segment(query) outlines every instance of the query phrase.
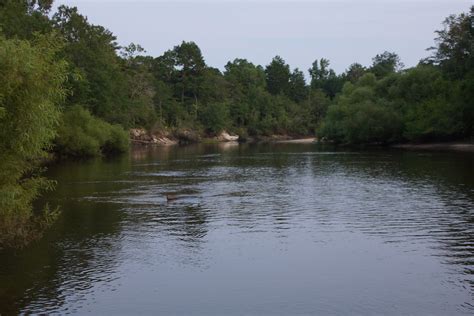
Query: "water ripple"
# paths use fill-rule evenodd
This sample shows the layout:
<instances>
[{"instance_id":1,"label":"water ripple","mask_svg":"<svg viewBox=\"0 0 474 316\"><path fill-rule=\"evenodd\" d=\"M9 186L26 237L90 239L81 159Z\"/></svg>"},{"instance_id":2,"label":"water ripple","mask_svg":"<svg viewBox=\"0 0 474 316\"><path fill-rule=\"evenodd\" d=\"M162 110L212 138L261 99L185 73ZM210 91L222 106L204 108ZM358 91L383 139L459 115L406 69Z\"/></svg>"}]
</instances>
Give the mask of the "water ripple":
<instances>
[{"instance_id":1,"label":"water ripple","mask_svg":"<svg viewBox=\"0 0 474 316\"><path fill-rule=\"evenodd\" d=\"M40 276L19 295L5 298L12 310L27 313L107 313L128 310L123 297L135 297L129 304L140 310L196 312L200 314L213 314L211 306L220 306L233 312L234 302L246 302L251 312L260 311L343 314L351 313L426 314L472 313L473 309L474 283L474 184L465 173L474 178L470 160L441 155L411 155L389 152L372 153L341 151L276 150L265 147L251 147L241 151L234 149L231 154L210 149L179 152L164 158L160 152L137 156L132 164L121 165L121 172L111 172L99 179L72 178L60 179L78 191L66 191L62 199L66 207L63 222L40 248L50 253L50 260L32 274ZM19 275L12 261L7 270L0 269L0 279L12 283L11 277ZM187 300L188 310L177 302L179 290ZM36 254L24 254L22 266ZM166 201L169 192L177 196L175 201Z\"/></svg>"}]
</instances>

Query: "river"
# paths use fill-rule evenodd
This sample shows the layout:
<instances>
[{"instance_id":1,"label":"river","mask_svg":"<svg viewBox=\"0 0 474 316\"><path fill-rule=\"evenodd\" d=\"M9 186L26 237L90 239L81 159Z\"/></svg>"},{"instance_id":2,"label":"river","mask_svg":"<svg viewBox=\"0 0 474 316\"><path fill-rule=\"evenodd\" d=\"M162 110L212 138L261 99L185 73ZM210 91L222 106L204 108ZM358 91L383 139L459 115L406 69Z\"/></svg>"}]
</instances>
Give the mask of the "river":
<instances>
[{"instance_id":1,"label":"river","mask_svg":"<svg viewBox=\"0 0 474 316\"><path fill-rule=\"evenodd\" d=\"M139 148L122 157L62 163L50 167L47 176L58 181L57 190L44 197L49 205L61 205L62 215L42 240L21 251L0 254L0 315L14 313L196 315L294 315L301 314L342 315L352 314L369 315L449 315L474 313L474 155L469 153L448 153L383 150L361 151L301 144L237 145L220 144L181 147ZM166 193L176 194L177 200L167 201Z\"/></svg>"}]
</instances>

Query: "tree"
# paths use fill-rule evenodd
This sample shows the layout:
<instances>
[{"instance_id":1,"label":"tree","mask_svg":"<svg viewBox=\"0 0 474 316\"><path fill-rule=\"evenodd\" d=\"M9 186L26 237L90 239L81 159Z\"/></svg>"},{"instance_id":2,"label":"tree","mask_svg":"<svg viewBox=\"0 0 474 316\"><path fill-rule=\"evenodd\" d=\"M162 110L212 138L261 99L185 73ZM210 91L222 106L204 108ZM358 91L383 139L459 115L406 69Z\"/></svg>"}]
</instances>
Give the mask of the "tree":
<instances>
[{"instance_id":1,"label":"tree","mask_svg":"<svg viewBox=\"0 0 474 316\"><path fill-rule=\"evenodd\" d=\"M178 73L178 81L177 85L180 89L181 93L181 102L184 102L186 96L193 99L195 107L197 107L198 98L200 85L202 81L203 72L206 67L206 65L200 49L194 42L183 42L179 45L174 47L173 54L175 63L174 65Z\"/></svg>"},{"instance_id":2,"label":"tree","mask_svg":"<svg viewBox=\"0 0 474 316\"><path fill-rule=\"evenodd\" d=\"M181 108L175 98L176 93L175 88L178 79L178 72L175 68L175 63L173 51L166 51L163 55L153 59L150 66L150 70L154 78L155 93L154 102L159 119L159 124L164 124L170 126L176 126L179 120L178 115Z\"/></svg>"},{"instance_id":3,"label":"tree","mask_svg":"<svg viewBox=\"0 0 474 316\"><path fill-rule=\"evenodd\" d=\"M367 71L365 67L358 63L352 63L346 71L344 78L349 81L352 83L356 83L366 72Z\"/></svg>"},{"instance_id":4,"label":"tree","mask_svg":"<svg viewBox=\"0 0 474 316\"><path fill-rule=\"evenodd\" d=\"M257 116L255 100L259 99L258 96L266 92L266 76L262 66L256 66L244 59L235 59L235 60L226 64L224 73L224 77L228 85L230 101L229 107L230 109L230 116L234 126L241 127L247 126Z\"/></svg>"},{"instance_id":5,"label":"tree","mask_svg":"<svg viewBox=\"0 0 474 316\"><path fill-rule=\"evenodd\" d=\"M306 99L308 95L308 89L306 85L306 83L303 72L297 68L291 73L289 81L288 97L295 102L299 103Z\"/></svg>"},{"instance_id":6,"label":"tree","mask_svg":"<svg viewBox=\"0 0 474 316\"><path fill-rule=\"evenodd\" d=\"M324 58L320 58L322 59L318 61L317 59L313 62L312 67L308 70L311 77L311 88L315 89L320 88L321 88L322 84L322 82L328 79L330 73L329 64L330 66L330 61Z\"/></svg>"},{"instance_id":7,"label":"tree","mask_svg":"<svg viewBox=\"0 0 474 316\"><path fill-rule=\"evenodd\" d=\"M229 83L233 91L237 91L241 93L248 90L252 88L266 88L266 76L265 72L261 66L257 66L250 62L244 59L235 59L235 60L226 64L224 74L225 78Z\"/></svg>"},{"instance_id":8,"label":"tree","mask_svg":"<svg viewBox=\"0 0 474 316\"><path fill-rule=\"evenodd\" d=\"M33 39L33 33L38 32L45 34L51 32L52 26L48 16L53 0L47 0L39 1L33 0L4 0L0 2L0 28L2 33L8 38L16 37L22 39Z\"/></svg>"},{"instance_id":9,"label":"tree","mask_svg":"<svg viewBox=\"0 0 474 316\"><path fill-rule=\"evenodd\" d=\"M272 59L271 63L267 66L265 70L267 86L267 91L274 95L285 94L288 92L290 76L290 68L280 56L277 56Z\"/></svg>"},{"instance_id":10,"label":"tree","mask_svg":"<svg viewBox=\"0 0 474 316\"><path fill-rule=\"evenodd\" d=\"M474 29L472 20L474 15L474 6L471 6L470 13L462 13L458 15L451 15L444 20L443 24L444 28L435 32L438 36L435 40L437 45L428 49L434 51L431 57L427 58L424 62L432 63L440 66L452 77L459 79L461 78L474 68Z\"/></svg>"},{"instance_id":11,"label":"tree","mask_svg":"<svg viewBox=\"0 0 474 316\"><path fill-rule=\"evenodd\" d=\"M200 107L219 99L221 101L225 98L226 92L226 84L222 74L218 69L207 67L200 49L195 42L183 42L152 61L150 69L155 79L155 85L157 92L155 99L155 106L157 109L160 117L165 119L164 123L175 126L184 121L191 124L197 123L199 115Z\"/></svg>"},{"instance_id":12,"label":"tree","mask_svg":"<svg viewBox=\"0 0 474 316\"><path fill-rule=\"evenodd\" d=\"M229 117L229 113L227 104L220 102L211 102L213 103L206 104L204 108L200 112L200 120L205 127L207 131L213 134L217 134L225 128L228 124Z\"/></svg>"},{"instance_id":13,"label":"tree","mask_svg":"<svg viewBox=\"0 0 474 316\"><path fill-rule=\"evenodd\" d=\"M114 35L108 30L103 27L90 24L86 18L78 12L77 8L73 7L60 6L52 18L55 26L61 33L65 42L64 55L70 66L70 76L68 82L71 92L68 97L67 106L79 104L90 110L93 114L112 122L121 123L126 126L130 125L124 113L128 111L127 95L128 89L127 81L121 68L121 62L116 52L119 48Z\"/></svg>"},{"instance_id":14,"label":"tree","mask_svg":"<svg viewBox=\"0 0 474 316\"><path fill-rule=\"evenodd\" d=\"M341 90L344 82L344 78L342 76L338 76L333 70L329 68L330 62L328 59L323 58L318 61L317 59L313 62L312 67L308 70L311 77L311 90L320 89L325 92L328 97L333 98L335 97L337 93Z\"/></svg>"},{"instance_id":15,"label":"tree","mask_svg":"<svg viewBox=\"0 0 474 316\"><path fill-rule=\"evenodd\" d=\"M400 115L396 110L392 102L378 96L376 90L377 81L374 75L370 73L365 75L354 85L350 83L345 84L341 94L335 103L329 106L326 117L319 130L319 135L337 142L352 143L369 143L380 142L384 143L400 140L402 131L402 123Z\"/></svg>"},{"instance_id":16,"label":"tree","mask_svg":"<svg viewBox=\"0 0 474 316\"><path fill-rule=\"evenodd\" d=\"M52 188L53 183L40 176L39 161L45 157L53 139L60 115L59 104L64 98L65 94L64 83L66 79L66 64L62 61L58 61L56 57L61 47L53 36L40 36L34 39L32 43L20 40L10 40L0 37L0 106L1 110L0 123L0 151L2 155L0 162L0 236L0 247L24 245L38 233L44 225L50 222L52 214L45 209L42 217L35 216L32 211L32 203L43 190Z\"/></svg>"},{"instance_id":17,"label":"tree","mask_svg":"<svg viewBox=\"0 0 474 316\"><path fill-rule=\"evenodd\" d=\"M308 102L309 110L309 116L305 119L309 120L309 125L313 131L320 125L326 115L327 110L331 102L331 101L323 91L318 89L319 90L311 90L311 95Z\"/></svg>"},{"instance_id":18,"label":"tree","mask_svg":"<svg viewBox=\"0 0 474 316\"><path fill-rule=\"evenodd\" d=\"M202 103L206 103L221 102L228 98L228 84L225 79L224 76L218 68L207 67L203 73L203 79L200 88L200 98Z\"/></svg>"},{"instance_id":19,"label":"tree","mask_svg":"<svg viewBox=\"0 0 474 316\"><path fill-rule=\"evenodd\" d=\"M372 59L373 63L369 71L375 74L377 78L382 78L390 74L401 70L404 66L399 57L396 53L390 52L385 51L384 53L378 54Z\"/></svg>"},{"instance_id":20,"label":"tree","mask_svg":"<svg viewBox=\"0 0 474 316\"><path fill-rule=\"evenodd\" d=\"M122 54L124 63L123 70L127 81L128 93L127 95L128 111L124 114L128 117L121 120L128 121L130 126L140 126L151 127L154 123L156 119L156 115L154 105L155 87L154 78L150 70L152 59L138 55L146 51L140 46L133 43L122 49Z\"/></svg>"},{"instance_id":21,"label":"tree","mask_svg":"<svg viewBox=\"0 0 474 316\"><path fill-rule=\"evenodd\" d=\"M80 106L76 105L66 109L61 118L57 136L55 140L55 148L62 156L88 157L99 156L103 154L118 153L128 151L129 143L129 135L121 126L109 124L96 117L92 116L90 112Z\"/></svg>"},{"instance_id":22,"label":"tree","mask_svg":"<svg viewBox=\"0 0 474 316\"><path fill-rule=\"evenodd\" d=\"M394 101L398 104L397 110L402 116L404 124L404 129L403 134L406 139L417 141L443 140L455 138L459 138L463 132L463 106L459 99L461 86L459 82L449 81L444 77L441 69L432 65L419 65L400 74L395 74L383 79L378 82L378 95Z\"/></svg>"}]
</instances>

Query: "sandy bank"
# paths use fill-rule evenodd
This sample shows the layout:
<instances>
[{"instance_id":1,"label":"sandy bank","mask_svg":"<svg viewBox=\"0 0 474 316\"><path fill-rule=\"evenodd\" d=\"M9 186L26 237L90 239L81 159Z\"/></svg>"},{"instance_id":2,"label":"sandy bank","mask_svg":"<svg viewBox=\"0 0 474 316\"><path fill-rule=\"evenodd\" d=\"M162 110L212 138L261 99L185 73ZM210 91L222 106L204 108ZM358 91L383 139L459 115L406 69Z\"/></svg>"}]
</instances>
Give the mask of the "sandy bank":
<instances>
[{"instance_id":1,"label":"sandy bank","mask_svg":"<svg viewBox=\"0 0 474 316\"><path fill-rule=\"evenodd\" d=\"M174 130L170 131L165 129L152 132L146 130L142 128L137 128L129 130L131 144L142 145L169 146L182 144L203 143L215 143L238 142L239 136L230 134L226 131L223 131L217 135L207 138L197 131L188 129Z\"/></svg>"},{"instance_id":2,"label":"sandy bank","mask_svg":"<svg viewBox=\"0 0 474 316\"><path fill-rule=\"evenodd\" d=\"M277 143L289 143L302 144L306 144L315 143L317 140L317 138L313 137L309 138L304 138L296 139L282 140L274 141Z\"/></svg>"}]
</instances>

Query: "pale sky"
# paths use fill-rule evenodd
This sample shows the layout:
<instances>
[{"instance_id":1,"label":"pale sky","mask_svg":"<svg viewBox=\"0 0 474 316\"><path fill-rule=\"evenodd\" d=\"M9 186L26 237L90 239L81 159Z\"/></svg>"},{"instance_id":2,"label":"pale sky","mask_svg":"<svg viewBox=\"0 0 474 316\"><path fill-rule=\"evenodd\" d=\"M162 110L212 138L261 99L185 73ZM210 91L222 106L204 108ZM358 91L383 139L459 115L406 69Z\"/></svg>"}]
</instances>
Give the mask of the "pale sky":
<instances>
[{"instance_id":1,"label":"pale sky","mask_svg":"<svg viewBox=\"0 0 474 316\"><path fill-rule=\"evenodd\" d=\"M386 50L397 52L407 67L416 65L420 59L427 56L426 48L433 46L434 31L441 28L441 23L446 16L455 13L468 12L473 0L312 0L300 1L250 0L242 1L220 0L194 0L180 1L150 0L55 0L56 5L63 4L78 7L80 12L88 17L91 23L102 25L113 32L122 46L132 42L142 45L150 56L158 56L184 40L196 42L201 49L207 64L222 70L227 61L237 58L245 58L256 64L267 65L275 55L281 55L292 68L298 67L306 73L314 60L323 57L331 60L331 67L339 73L343 71L353 62L370 65L372 57Z\"/></svg>"}]
</instances>

